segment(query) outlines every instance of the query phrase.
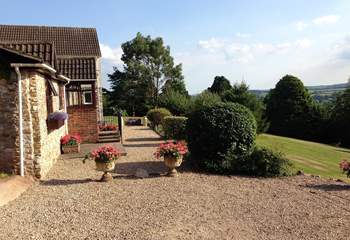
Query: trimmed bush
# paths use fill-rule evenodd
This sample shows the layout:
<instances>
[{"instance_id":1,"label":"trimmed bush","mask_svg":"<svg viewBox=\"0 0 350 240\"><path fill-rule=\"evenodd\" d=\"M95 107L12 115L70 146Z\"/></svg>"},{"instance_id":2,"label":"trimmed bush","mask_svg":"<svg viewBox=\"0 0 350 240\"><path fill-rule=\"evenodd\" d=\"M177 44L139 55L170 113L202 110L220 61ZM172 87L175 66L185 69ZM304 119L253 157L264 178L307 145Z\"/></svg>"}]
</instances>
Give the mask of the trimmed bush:
<instances>
[{"instance_id":1,"label":"trimmed bush","mask_svg":"<svg viewBox=\"0 0 350 240\"><path fill-rule=\"evenodd\" d=\"M253 148L256 135L256 122L252 113L245 106L235 103L218 103L210 106L205 106L197 110L190 114L187 125L188 143L191 154L191 160L199 167L211 171L223 173L232 171L233 164L239 159L249 154Z\"/></svg>"},{"instance_id":2,"label":"trimmed bush","mask_svg":"<svg viewBox=\"0 0 350 240\"><path fill-rule=\"evenodd\" d=\"M169 90L160 96L160 106L169 109L172 114L179 116L183 116L188 113L191 106L191 101L189 96L180 93L175 91Z\"/></svg>"},{"instance_id":3,"label":"trimmed bush","mask_svg":"<svg viewBox=\"0 0 350 240\"><path fill-rule=\"evenodd\" d=\"M282 153L273 151L267 148L263 147L255 147L252 153L246 160L246 161L241 164L241 171L250 175L257 176L269 177L280 176L288 176L292 175L291 165L292 166L290 161L284 157Z\"/></svg>"},{"instance_id":4,"label":"trimmed bush","mask_svg":"<svg viewBox=\"0 0 350 240\"><path fill-rule=\"evenodd\" d=\"M186 117L172 116L167 116L169 117L165 117L163 121L163 129L165 137L165 138L169 139L180 140L185 140L186 138L186 127L187 119Z\"/></svg>"},{"instance_id":5,"label":"trimmed bush","mask_svg":"<svg viewBox=\"0 0 350 240\"><path fill-rule=\"evenodd\" d=\"M152 123L152 127L156 127L160 124L161 124L164 118L164 117L172 115L169 110L168 110L164 108L154 108L156 109L152 109L147 112L147 116L148 120Z\"/></svg>"}]
</instances>

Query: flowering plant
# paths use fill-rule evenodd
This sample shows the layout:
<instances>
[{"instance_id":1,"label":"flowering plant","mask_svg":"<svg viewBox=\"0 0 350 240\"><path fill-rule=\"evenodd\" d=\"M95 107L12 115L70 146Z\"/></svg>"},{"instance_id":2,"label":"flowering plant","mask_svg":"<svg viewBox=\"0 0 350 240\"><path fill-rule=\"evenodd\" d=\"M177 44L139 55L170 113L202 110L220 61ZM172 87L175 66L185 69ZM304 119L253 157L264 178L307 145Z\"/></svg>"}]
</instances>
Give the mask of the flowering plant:
<instances>
[{"instance_id":1,"label":"flowering plant","mask_svg":"<svg viewBox=\"0 0 350 240\"><path fill-rule=\"evenodd\" d=\"M94 150L90 153L91 157L96 161L94 162L107 163L117 160L121 154L121 153L118 149L113 147L109 145L104 145L106 146L102 146L95 150Z\"/></svg>"},{"instance_id":2,"label":"flowering plant","mask_svg":"<svg viewBox=\"0 0 350 240\"><path fill-rule=\"evenodd\" d=\"M79 145L77 144L81 143L81 139L80 135L77 134L75 135L66 134L66 135L62 137L60 141L61 141L61 145L66 146L70 146Z\"/></svg>"},{"instance_id":3,"label":"flowering plant","mask_svg":"<svg viewBox=\"0 0 350 240\"><path fill-rule=\"evenodd\" d=\"M343 173L344 173L348 176L346 177L350 177L350 162L346 160L342 160L344 161L340 162L339 167L342 169Z\"/></svg>"},{"instance_id":4,"label":"flowering plant","mask_svg":"<svg viewBox=\"0 0 350 240\"><path fill-rule=\"evenodd\" d=\"M99 130L102 131L113 131L117 130L117 126L114 124L106 124L102 125L103 124L99 125Z\"/></svg>"},{"instance_id":5,"label":"flowering plant","mask_svg":"<svg viewBox=\"0 0 350 240\"><path fill-rule=\"evenodd\" d=\"M184 155L188 152L187 144L183 141L167 141L167 142L160 144L155 153L154 152L155 157L159 159L161 157L165 156L170 157L174 157L178 158Z\"/></svg>"},{"instance_id":6,"label":"flowering plant","mask_svg":"<svg viewBox=\"0 0 350 240\"><path fill-rule=\"evenodd\" d=\"M68 119L68 114L64 112L54 112L50 114L49 113L48 120L50 120L63 121L67 119Z\"/></svg>"}]
</instances>

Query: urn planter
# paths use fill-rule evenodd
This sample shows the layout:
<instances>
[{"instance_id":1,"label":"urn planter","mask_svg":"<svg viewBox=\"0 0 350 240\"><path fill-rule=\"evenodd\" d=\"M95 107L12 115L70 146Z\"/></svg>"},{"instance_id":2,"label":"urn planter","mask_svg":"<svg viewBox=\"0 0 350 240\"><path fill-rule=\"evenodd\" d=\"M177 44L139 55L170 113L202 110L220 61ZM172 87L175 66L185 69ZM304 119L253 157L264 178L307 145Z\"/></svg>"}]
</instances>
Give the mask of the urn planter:
<instances>
[{"instance_id":1,"label":"urn planter","mask_svg":"<svg viewBox=\"0 0 350 240\"><path fill-rule=\"evenodd\" d=\"M104 182L108 182L114 179L110 172L114 170L115 166L115 162L114 161L108 162L96 162L95 160L96 170L99 171L104 172L104 173L101 178L100 181Z\"/></svg>"},{"instance_id":2,"label":"urn planter","mask_svg":"<svg viewBox=\"0 0 350 240\"><path fill-rule=\"evenodd\" d=\"M166 166L167 166L169 170L167 174L167 176L171 177L175 177L177 176L177 172L176 168L180 166L182 162L183 158L182 156L178 157L172 156L164 156L164 162Z\"/></svg>"}]
</instances>

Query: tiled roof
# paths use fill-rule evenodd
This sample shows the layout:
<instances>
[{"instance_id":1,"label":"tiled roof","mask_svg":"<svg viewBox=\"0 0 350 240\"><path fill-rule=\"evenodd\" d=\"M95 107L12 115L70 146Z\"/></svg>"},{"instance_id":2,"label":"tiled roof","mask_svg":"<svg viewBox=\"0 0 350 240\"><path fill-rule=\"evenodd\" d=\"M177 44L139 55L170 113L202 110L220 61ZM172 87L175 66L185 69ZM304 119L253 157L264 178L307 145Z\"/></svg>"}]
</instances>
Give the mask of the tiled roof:
<instances>
[{"instance_id":1,"label":"tiled roof","mask_svg":"<svg viewBox=\"0 0 350 240\"><path fill-rule=\"evenodd\" d=\"M38 43L1 43L0 41L0 47L3 47L9 49L14 50L17 52L21 53L41 59L43 62L55 67L55 48L54 48L52 43L36 42Z\"/></svg>"},{"instance_id":2,"label":"tiled roof","mask_svg":"<svg viewBox=\"0 0 350 240\"><path fill-rule=\"evenodd\" d=\"M0 42L22 43L25 42L46 42L53 43L56 49L56 53L58 57L101 57L101 54L96 29L92 28L57 27L43 26L30 26L8 25L0 25Z\"/></svg>"},{"instance_id":3,"label":"tiled roof","mask_svg":"<svg viewBox=\"0 0 350 240\"><path fill-rule=\"evenodd\" d=\"M69 77L71 79L88 80L92 79L96 79L96 66L95 59L93 58L58 58L57 61L57 68L60 72L62 74L65 76Z\"/></svg>"}]
</instances>

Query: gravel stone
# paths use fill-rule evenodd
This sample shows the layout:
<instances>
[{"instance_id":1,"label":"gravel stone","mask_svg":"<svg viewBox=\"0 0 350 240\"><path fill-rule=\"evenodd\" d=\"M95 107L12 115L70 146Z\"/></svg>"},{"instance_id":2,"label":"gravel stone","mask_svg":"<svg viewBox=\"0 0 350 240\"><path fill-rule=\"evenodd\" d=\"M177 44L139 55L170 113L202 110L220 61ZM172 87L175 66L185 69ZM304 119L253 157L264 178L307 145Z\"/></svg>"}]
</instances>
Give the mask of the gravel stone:
<instances>
[{"instance_id":1,"label":"gravel stone","mask_svg":"<svg viewBox=\"0 0 350 240\"><path fill-rule=\"evenodd\" d=\"M125 145L128 155L117 161L116 173L112 173L114 180L106 183L99 182L102 173L95 171L93 160L83 165L81 159L62 159L57 162L45 179L37 183L17 199L0 208L0 239L163 239L325 239L349 239L350 213L350 188L348 184L304 176L281 178L255 178L235 176L224 176L192 172L180 167L178 179L163 177L167 170L162 161L155 159L153 153L160 140L154 132L145 127L134 126L125 128ZM140 179L133 177L138 168L144 169L150 174L149 178Z\"/></svg>"}]
</instances>

